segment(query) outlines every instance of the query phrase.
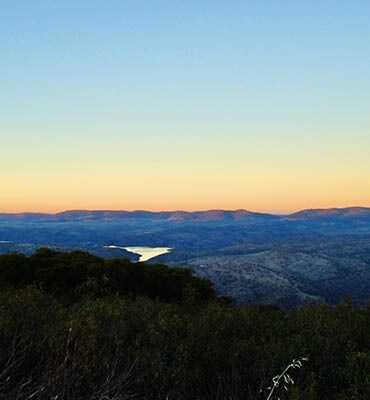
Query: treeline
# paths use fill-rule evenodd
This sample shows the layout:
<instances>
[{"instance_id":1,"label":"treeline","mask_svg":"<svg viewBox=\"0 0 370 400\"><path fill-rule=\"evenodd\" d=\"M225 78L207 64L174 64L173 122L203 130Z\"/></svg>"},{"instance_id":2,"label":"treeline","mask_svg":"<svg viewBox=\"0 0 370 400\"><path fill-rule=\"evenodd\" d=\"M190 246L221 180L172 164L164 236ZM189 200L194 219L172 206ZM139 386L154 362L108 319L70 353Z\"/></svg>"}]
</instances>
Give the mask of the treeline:
<instances>
[{"instance_id":1,"label":"treeline","mask_svg":"<svg viewBox=\"0 0 370 400\"><path fill-rule=\"evenodd\" d=\"M190 271L140 263L133 264L126 260L103 260L82 252L64 253L43 249L30 257L11 254L0 257L0 277L2 288L0 295L0 399L125 400L255 400L267 398L272 378L282 371L294 358L308 357L301 369L293 369L291 373L294 383L287 383L287 391L281 384L272 398L311 400L364 400L370 398L370 307L360 309L349 299L334 307L319 303L289 311L266 305L235 307L214 297L211 284L192 276Z\"/></svg>"},{"instance_id":2,"label":"treeline","mask_svg":"<svg viewBox=\"0 0 370 400\"><path fill-rule=\"evenodd\" d=\"M0 255L0 282L19 288L32 284L50 293L66 296L72 299L87 295L98 296L110 294L118 294L122 296L133 296L144 295L154 299L158 298L167 301L180 301L184 296L189 297L191 292L199 302L208 301L215 297L211 282L194 276L192 269L182 268L170 268L161 264L134 263L127 259L118 258L106 260L84 251L63 252L41 247L35 254L28 257L22 254L14 253Z\"/></svg>"}]
</instances>

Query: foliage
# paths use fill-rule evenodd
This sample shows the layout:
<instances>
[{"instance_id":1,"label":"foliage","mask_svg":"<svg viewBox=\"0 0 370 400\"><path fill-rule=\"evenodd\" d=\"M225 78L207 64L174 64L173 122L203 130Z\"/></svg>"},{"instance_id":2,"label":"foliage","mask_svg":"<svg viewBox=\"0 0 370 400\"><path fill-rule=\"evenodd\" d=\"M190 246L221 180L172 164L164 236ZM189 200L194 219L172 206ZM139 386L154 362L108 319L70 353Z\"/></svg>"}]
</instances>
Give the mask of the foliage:
<instances>
[{"instance_id":1,"label":"foliage","mask_svg":"<svg viewBox=\"0 0 370 400\"><path fill-rule=\"evenodd\" d=\"M306 361L309 360L305 357L300 358L302 359L293 359L291 363L279 374L272 378L272 385L267 389L270 390L270 391L267 397L267 400L272 400L276 390L282 387L285 391L289 391L288 386L290 385L294 385L294 381L293 379L288 372L289 370L302 367L302 361ZM280 398L279 396L278 399Z\"/></svg>"},{"instance_id":2,"label":"foliage","mask_svg":"<svg viewBox=\"0 0 370 400\"><path fill-rule=\"evenodd\" d=\"M41 248L29 257L16 253L0 255L0 280L15 287L23 287L30 284L35 284L47 291L59 295L67 295L74 298L89 295L94 296L105 295L109 293L115 293L134 296L145 295L154 299L159 298L166 301L179 301L191 290L196 294L198 301L207 301L214 297L212 285L209 281L193 276L193 271L186 268L170 268L161 264L150 265L145 263L133 263L126 259L117 258L107 260L83 251L62 252L45 248Z\"/></svg>"},{"instance_id":3,"label":"foliage","mask_svg":"<svg viewBox=\"0 0 370 400\"><path fill-rule=\"evenodd\" d=\"M293 310L283 310L273 306L257 305L246 307L237 307L200 294L205 282L194 280L189 271L175 273L163 266L155 267L152 276L146 264L131 264L123 260L115 260L107 263L85 253L58 253L44 250L26 261L18 255L12 255L27 273L10 276L5 267L2 271L3 289L0 295L0 399L45 399L84 400L92 399L185 400L251 400L266 399L268 393L264 392L273 376L297 357L308 356L304 368L295 370L293 389L281 394L281 399L322 400L364 400L370 398L370 344L368 339L370 322L370 307L361 309L348 299L335 307L322 304L312 305ZM177 285L177 291L172 290L170 284ZM77 274L67 268L77 268ZM58 266L54 272L50 265Z\"/></svg>"}]
</instances>

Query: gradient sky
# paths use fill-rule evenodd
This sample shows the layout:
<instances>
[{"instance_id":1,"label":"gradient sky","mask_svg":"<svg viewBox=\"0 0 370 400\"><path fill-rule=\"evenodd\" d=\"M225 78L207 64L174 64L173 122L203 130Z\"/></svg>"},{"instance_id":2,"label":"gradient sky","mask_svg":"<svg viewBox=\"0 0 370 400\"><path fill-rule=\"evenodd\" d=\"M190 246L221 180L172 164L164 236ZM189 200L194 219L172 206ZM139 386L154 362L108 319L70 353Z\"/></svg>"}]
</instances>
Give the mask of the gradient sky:
<instances>
[{"instance_id":1,"label":"gradient sky","mask_svg":"<svg viewBox=\"0 0 370 400\"><path fill-rule=\"evenodd\" d=\"M66 209L179 209L244 208L258 211L285 212L306 208L370 205L370 1L298 1L168 0L66 1L11 0L0 3L0 212L33 211L58 211Z\"/></svg>"}]
</instances>

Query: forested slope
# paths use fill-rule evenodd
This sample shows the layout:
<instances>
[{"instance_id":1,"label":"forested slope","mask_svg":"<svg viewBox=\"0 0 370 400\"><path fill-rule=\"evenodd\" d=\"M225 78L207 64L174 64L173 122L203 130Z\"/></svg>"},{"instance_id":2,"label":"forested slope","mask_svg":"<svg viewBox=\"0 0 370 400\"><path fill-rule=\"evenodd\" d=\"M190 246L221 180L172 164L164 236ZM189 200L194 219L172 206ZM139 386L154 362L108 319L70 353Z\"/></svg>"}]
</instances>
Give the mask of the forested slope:
<instances>
[{"instance_id":1,"label":"forested slope","mask_svg":"<svg viewBox=\"0 0 370 400\"><path fill-rule=\"evenodd\" d=\"M210 283L192 276L189 270L171 269L163 265L134 264L122 259L104 260L83 252L62 253L44 249L29 257L11 254L0 256L0 399L113 399L162 399L207 400L266 399L271 379L295 358L308 357L303 367L292 371L293 385L289 383L287 392L281 387L275 394L283 399L327 400L366 399L370 398L370 345L369 341L370 307L359 308L349 299L334 307L320 303L288 310L266 305L235 307L225 299L216 299Z\"/></svg>"}]
</instances>

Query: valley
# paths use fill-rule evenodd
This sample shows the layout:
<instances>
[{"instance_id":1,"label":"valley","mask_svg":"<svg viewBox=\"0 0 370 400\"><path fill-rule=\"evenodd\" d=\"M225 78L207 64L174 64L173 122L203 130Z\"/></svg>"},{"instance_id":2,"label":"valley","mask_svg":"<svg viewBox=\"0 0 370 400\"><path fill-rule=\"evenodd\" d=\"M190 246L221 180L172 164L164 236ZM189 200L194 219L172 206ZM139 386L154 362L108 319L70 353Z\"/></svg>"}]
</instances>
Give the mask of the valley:
<instances>
[{"instance_id":1,"label":"valley","mask_svg":"<svg viewBox=\"0 0 370 400\"><path fill-rule=\"evenodd\" d=\"M0 214L0 253L14 251L30 255L39 247L49 247L67 251L74 249L82 249L105 258L126 257L133 261L145 261L192 268L198 276L211 280L218 295L230 297L236 304L248 304L256 302L276 304L289 307L319 301L335 304L345 297L350 296L362 306L370 300L370 208L352 208L347 209L309 210L284 216L256 213L244 210L231 211L217 210L202 212L173 212L153 213L144 211L132 212L100 211L71 211L58 214Z\"/></svg>"}]
</instances>

